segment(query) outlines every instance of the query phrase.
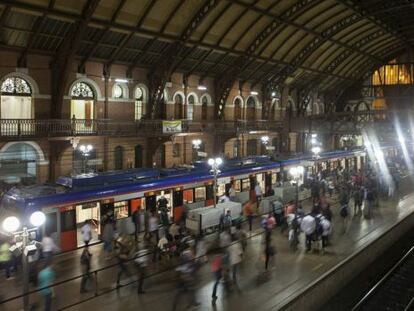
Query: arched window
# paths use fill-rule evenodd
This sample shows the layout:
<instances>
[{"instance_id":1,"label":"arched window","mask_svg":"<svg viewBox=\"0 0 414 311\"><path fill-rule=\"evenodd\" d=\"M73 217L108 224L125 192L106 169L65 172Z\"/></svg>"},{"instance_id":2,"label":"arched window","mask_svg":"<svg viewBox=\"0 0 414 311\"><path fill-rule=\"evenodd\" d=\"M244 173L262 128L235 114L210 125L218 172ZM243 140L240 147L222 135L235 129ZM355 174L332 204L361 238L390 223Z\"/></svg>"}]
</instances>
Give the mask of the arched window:
<instances>
[{"instance_id":1,"label":"arched window","mask_svg":"<svg viewBox=\"0 0 414 311\"><path fill-rule=\"evenodd\" d=\"M39 157L38 152L32 144L24 143L12 143L4 148L0 154L0 180L7 182L8 184L21 183L19 182L28 183L35 183L37 174L36 163Z\"/></svg>"},{"instance_id":2,"label":"arched window","mask_svg":"<svg viewBox=\"0 0 414 311\"><path fill-rule=\"evenodd\" d=\"M241 119L242 115L241 114L241 109L242 103L240 98L236 98L234 102L234 119L237 120Z\"/></svg>"},{"instance_id":3,"label":"arched window","mask_svg":"<svg viewBox=\"0 0 414 311\"><path fill-rule=\"evenodd\" d=\"M144 92L142 88L141 87L137 87L135 91L135 120L140 120L142 117L144 113Z\"/></svg>"},{"instance_id":4,"label":"arched window","mask_svg":"<svg viewBox=\"0 0 414 311\"><path fill-rule=\"evenodd\" d=\"M123 88L119 83L115 83L112 90L112 97L118 99L123 98L127 95L123 93L125 92L124 91Z\"/></svg>"},{"instance_id":5,"label":"arched window","mask_svg":"<svg viewBox=\"0 0 414 311\"><path fill-rule=\"evenodd\" d=\"M255 120L255 113L256 113L255 109L256 105L256 101L254 97L250 96L247 100L246 105L246 119L249 120Z\"/></svg>"},{"instance_id":6,"label":"arched window","mask_svg":"<svg viewBox=\"0 0 414 311\"><path fill-rule=\"evenodd\" d=\"M183 98L180 94L176 94L174 98L174 118L177 119L182 119L182 114L183 108L182 110L183 102Z\"/></svg>"},{"instance_id":7,"label":"arched window","mask_svg":"<svg viewBox=\"0 0 414 311\"><path fill-rule=\"evenodd\" d=\"M114 157L114 166L115 170L119 170L123 169L123 147L121 146L117 146L116 148L115 146Z\"/></svg>"},{"instance_id":8,"label":"arched window","mask_svg":"<svg viewBox=\"0 0 414 311\"><path fill-rule=\"evenodd\" d=\"M10 77L5 79L1 85L1 119L28 119L32 118L32 92L28 82L18 77Z\"/></svg>"},{"instance_id":9,"label":"arched window","mask_svg":"<svg viewBox=\"0 0 414 311\"><path fill-rule=\"evenodd\" d=\"M32 92L30 87L28 83L24 80L18 77L9 77L4 80L1 86L1 92L2 96L5 95L30 96L31 96Z\"/></svg>"},{"instance_id":10,"label":"arched window","mask_svg":"<svg viewBox=\"0 0 414 311\"><path fill-rule=\"evenodd\" d=\"M71 119L84 120L76 124L76 130L78 131L89 130L92 125L91 119L92 121L94 118L94 105L95 93L91 86L84 82L76 82L72 87L70 94L71 96Z\"/></svg>"},{"instance_id":11,"label":"arched window","mask_svg":"<svg viewBox=\"0 0 414 311\"><path fill-rule=\"evenodd\" d=\"M203 96L201 99L202 105L202 120L207 120L208 114L208 100L207 96Z\"/></svg>"},{"instance_id":12,"label":"arched window","mask_svg":"<svg viewBox=\"0 0 414 311\"><path fill-rule=\"evenodd\" d=\"M195 99L194 95L190 95L188 98L187 109L187 119L192 120L193 120L193 113L195 101Z\"/></svg>"},{"instance_id":13,"label":"arched window","mask_svg":"<svg viewBox=\"0 0 414 311\"><path fill-rule=\"evenodd\" d=\"M83 82L78 82L72 87L71 94L72 98L93 99L94 97L94 93L92 89L87 83Z\"/></svg>"}]
</instances>

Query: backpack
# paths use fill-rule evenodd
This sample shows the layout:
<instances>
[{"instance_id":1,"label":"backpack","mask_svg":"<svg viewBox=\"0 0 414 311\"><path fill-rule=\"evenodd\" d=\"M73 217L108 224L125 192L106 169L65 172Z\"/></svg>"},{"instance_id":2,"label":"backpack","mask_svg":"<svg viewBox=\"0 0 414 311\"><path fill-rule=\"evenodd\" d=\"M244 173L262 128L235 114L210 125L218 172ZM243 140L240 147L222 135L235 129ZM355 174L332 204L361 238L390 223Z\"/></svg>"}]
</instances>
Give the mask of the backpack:
<instances>
[{"instance_id":1,"label":"backpack","mask_svg":"<svg viewBox=\"0 0 414 311\"><path fill-rule=\"evenodd\" d=\"M347 205L343 205L340 210L340 216L345 218L346 217L348 216L348 209Z\"/></svg>"},{"instance_id":2,"label":"backpack","mask_svg":"<svg viewBox=\"0 0 414 311\"><path fill-rule=\"evenodd\" d=\"M322 236L323 231L323 227L321 222L321 218L322 217L318 216L316 218L315 216L316 226L315 231L316 235L320 236L321 234Z\"/></svg>"},{"instance_id":3,"label":"backpack","mask_svg":"<svg viewBox=\"0 0 414 311\"><path fill-rule=\"evenodd\" d=\"M298 217L296 215L292 221L291 226L293 230L298 230L300 226L299 225Z\"/></svg>"}]
</instances>

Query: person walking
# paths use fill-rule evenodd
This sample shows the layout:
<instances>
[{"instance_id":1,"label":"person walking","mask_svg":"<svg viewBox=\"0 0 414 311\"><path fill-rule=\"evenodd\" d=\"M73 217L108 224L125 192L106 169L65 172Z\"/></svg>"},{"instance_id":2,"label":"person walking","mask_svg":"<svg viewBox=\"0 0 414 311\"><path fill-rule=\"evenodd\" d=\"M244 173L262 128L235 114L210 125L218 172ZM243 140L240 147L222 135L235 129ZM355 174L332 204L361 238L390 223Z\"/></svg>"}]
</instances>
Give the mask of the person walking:
<instances>
[{"instance_id":1,"label":"person walking","mask_svg":"<svg viewBox=\"0 0 414 311\"><path fill-rule=\"evenodd\" d=\"M247 218L249 227L249 231L251 232L252 230L252 226L254 214L253 213L252 201L250 200L245 204L244 208L245 214Z\"/></svg>"},{"instance_id":2,"label":"person walking","mask_svg":"<svg viewBox=\"0 0 414 311\"><path fill-rule=\"evenodd\" d=\"M83 239L85 245L88 246L92 238L92 230L90 225L90 221L86 219L82 227L81 228L82 239Z\"/></svg>"},{"instance_id":3,"label":"person walking","mask_svg":"<svg viewBox=\"0 0 414 311\"><path fill-rule=\"evenodd\" d=\"M46 259L44 260L50 263L51 260L54 252L59 250L54 241L50 236L48 233L45 233L41 243L42 245L42 249L43 257Z\"/></svg>"},{"instance_id":4,"label":"person walking","mask_svg":"<svg viewBox=\"0 0 414 311\"><path fill-rule=\"evenodd\" d=\"M51 267L49 262L45 260L45 265L43 269L39 272L38 278L40 293L44 298L44 310L47 311L51 311L52 307L52 291L50 287L52 283L55 278L55 273L53 269Z\"/></svg>"},{"instance_id":5,"label":"person walking","mask_svg":"<svg viewBox=\"0 0 414 311\"><path fill-rule=\"evenodd\" d=\"M256 197L257 206L257 210L259 210L261 199L262 201L262 195L263 195L261 187L259 183L257 181L254 189Z\"/></svg>"},{"instance_id":6,"label":"person walking","mask_svg":"<svg viewBox=\"0 0 414 311\"><path fill-rule=\"evenodd\" d=\"M150 241L155 235L155 245L157 245L159 240L159 221L157 216L156 216L154 212L150 217L148 226L149 228L149 235Z\"/></svg>"},{"instance_id":7,"label":"person walking","mask_svg":"<svg viewBox=\"0 0 414 311\"><path fill-rule=\"evenodd\" d=\"M320 222L320 224L322 228L322 236L321 234L322 240L322 251L325 252L325 250L328 245L329 241L329 237L332 231L332 227L331 223L326 217L322 216Z\"/></svg>"},{"instance_id":8,"label":"person walking","mask_svg":"<svg viewBox=\"0 0 414 311\"><path fill-rule=\"evenodd\" d=\"M116 285L118 289L120 286L120 281L123 274L127 274L129 277L130 273L128 271L127 267L127 263L129 258L130 252L130 247L129 247L127 238L128 237L122 236L117 240L117 250L116 255L118 263L118 272Z\"/></svg>"},{"instance_id":9,"label":"person walking","mask_svg":"<svg viewBox=\"0 0 414 311\"><path fill-rule=\"evenodd\" d=\"M309 214L302 218L300 229L305 233L306 239L306 250L307 252L311 251L312 246L312 242L316 228L316 221L314 217L310 214Z\"/></svg>"},{"instance_id":10,"label":"person walking","mask_svg":"<svg viewBox=\"0 0 414 311\"><path fill-rule=\"evenodd\" d=\"M102 237L104 244L103 243L104 252L106 252L106 259L108 260L110 259L110 255L112 251L113 247L114 233L114 227L111 221L107 220L104 224L103 230Z\"/></svg>"},{"instance_id":11,"label":"person walking","mask_svg":"<svg viewBox=\"0 0 414 311\"><path fill-rule=\"evenodd\" d=\"M363 199L362 189L357 186L356 186L353 193L354 205L354 217L361 213L362 205L362 197Z\"/></svg>"},{"instance_id":12,"label":"person walking","mask_svg":"<svg viewBox=\"0 0 414 311\"><path fill-rule=\"evenodd\" d=\"M223 254L219 253L221 254L218 254L213 258L211 267L211 271L213 274L214 278L214 282L212 296L212 304L215 305L217 298L217 288L222 278L222 271L223 269L222 264L222 260Z\"/></svg>"},{"instance_id":13,"label":"person walking","mask_svg":"<svg viewBox=\"0 0 414 311\"><path fill-rule=\"evenodd\" d=\"M138 207L133 213L132 216L132 221L134 225L134 233L135 241L138 242L139 242L139 235L141 228L141 213Z\"/></svg>"},{"instance_id":14,"label":"person walking","mask_svg":"<svg viewBox=\"0 0 414 311\"><path fill-rule=\"evenodd\" d=\"M233 237L233 243L229 246L228 250L229 256L229 261L232 274L232 282L235 287L238 288L238 272L240 264L242 260L243 251L242 248L240 241L235 237Z\"/></svg>"},{"instance_id":15,"label":"person walking","mask_svg":"<svg viewBox=\"0 0 414 311\"><path fill-rule=\"evenodd\" d=\"M138 294L144 294L145 292L143 288L144 284L144 281L147 274L147 270L148 268L150 251L148 247L148 245L144 245L144 247L135 254L135 263L137 268L138 278Z\"/></svg>"},{"instance_id":16,"label":"person walking","mask_svg":"<svg viewBox=\"0 0 414 311\"><path fill-rule=\"evenodd\" d=\"M92 254L89 251L88 246L87 244L84 248L80 258L81 267L82 275L80 293L84 293L87 292L86 287L87 282L90 278L91 258Z\"/></svg>"}]
</instances>

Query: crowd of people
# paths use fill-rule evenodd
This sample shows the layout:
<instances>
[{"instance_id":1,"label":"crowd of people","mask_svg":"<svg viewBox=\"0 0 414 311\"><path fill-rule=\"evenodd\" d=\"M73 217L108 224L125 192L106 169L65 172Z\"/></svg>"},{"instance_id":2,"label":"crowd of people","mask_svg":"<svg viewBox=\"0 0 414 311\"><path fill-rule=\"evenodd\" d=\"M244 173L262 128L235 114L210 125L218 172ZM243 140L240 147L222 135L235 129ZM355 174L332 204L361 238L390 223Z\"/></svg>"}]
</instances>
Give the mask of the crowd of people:
<instances>
[{"instance_id":1,"label":"crowd of people","mask_svg":"<svg viewBox=\"0 0 414 311\"><path fill-rule=\"evenodd\" d=\"M155 209L146 211L137 209L132 216L135 231L133 236L121 235L117 234L116 222L112 211L108 211L101 219L103 250L106 259L115 259L117 263L116 288L121 288L123 278L135 276L138 281L137 294L145 294L144 281L148 275L148 271L157 263L176 265L176 270L178 283L176 296L173 302L173 311L183 304L182 297L188 297L188 305L198 305L195 294L199 268L209 262L213 280L212 295L212 303L215 304L218 297L218 287L222 284L227 291L239 290L239 268L243 261L249 236L248 232L252 232L263 195L261 188L256 184L255 191L256 201L250 200L244 204L243 213L239 218L233 218L229 209L221 216L216 248L211 241L207 242L202 233L196 237L190 235L185 226L185 212L179 222L171 222L169 215L169 202L163 195L158 201ZM299 201L286 207L280 199L273 201L270 214L260 215L260 224L262 240L257 262L261 277L270 277L274 268L277 251L273 232L278 225L283 233L287 232L287 239L292 250L297 250L302 232L305 251L318 250L324 253L329 244L333 229L333 217L337 215L341 218L342 232L346 233L350 216L362 216L368 218L373 217L373 210L379 203L379 198L393 195L399 184L399 172L391 172L393 189L386 188L384 176L379 176L367 166L365 170L353 171L338 169L329 174L322 172L310 178L307 185L311 191L312 209L307 214ZM45 310L51 310L52 292L49 287L55 278L52 262L53 255L58 249L52 238L46 234L38 245L38 252L29 257L29 271L34 285L42 289L40 293L44 298ZM92 226L87 220L81 228L81 234L84 244L80 258L81 272L80 293L85 293L93 287L90 242L92 238ZM15 242L8 238L3 240L0 246L0 266L4 270L6 279L11 279L17 271L21 254L10 251ZM234 189L219 198L219 203L234 199ZM333 197L338 199L339 209L333 213L331 204ZM40 256L44 259L41 268L38 263ZM215 249L212 253L208 253L208 249Z\"/></svg>"}]
</instances>

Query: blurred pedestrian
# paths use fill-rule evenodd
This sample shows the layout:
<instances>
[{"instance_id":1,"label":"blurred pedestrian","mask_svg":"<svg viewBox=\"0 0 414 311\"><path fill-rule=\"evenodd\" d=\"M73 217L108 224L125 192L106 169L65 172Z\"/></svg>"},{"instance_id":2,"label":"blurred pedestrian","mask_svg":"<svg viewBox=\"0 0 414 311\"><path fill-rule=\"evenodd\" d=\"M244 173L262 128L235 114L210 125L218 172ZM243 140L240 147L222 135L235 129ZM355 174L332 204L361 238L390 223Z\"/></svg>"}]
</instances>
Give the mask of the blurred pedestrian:
<instances>
[{"instance_id":1,"label":"blurred pedestrian","mask_svg":"<svg viewBox=\"0 0 414 311\"><path fill-rule=\"evenodd\" d=\"M103 230L102 237L104 243L103 246L104 250L106 253L106 259L110 259L110 255L112 251L113 247L114 233L114 227L112 223L113 222L107 221L104 224Z\"/></svg>"},{"instance_id":2,"label":"blurred pedestrian","mask_svg":"<svg viewBox=\"0 0 414 311\"><path fill-rule=\"evenodd\" d=\"M124 236L120 236L116 242L117 246L116 256L117 258L118 264L118 268L117 281L116 283L117 287L120 287L120 281L123 274L128 274L126 275L130 276L130 274L127 267L127 263L130 256L131 249L130 245L130 241L128 239L129 237Z\"/></svg>"},{"instance_id":3,"label":"blurred pedestrian","mask_svg":"<svg viewBox=\"0 0 414 311\"><path fill-rule=\"evenodd\" d=\"M181 296L187 294L189 298L189 306L198 306L200 303L196 299L195 283L196 279L197 266L195 261L194 256L193 250L188 246L182 253L180 257L181 265L176 269L179 274L178 290L174 299L173 306L173 310L176 310ZM180 310L184 310L188 309L188 306L184 307L182 302Z\"/></svg>"},{"instance_id":4,"label":"blurred pedestrian","mask_svg":"<svg viewBox=\"0 0 414 311\"><path fill-rule=\"evenodd\" d=\"M91 261L92 254L89 252L88 245L86 245L83 250L80 259L82 275L81 285L80 292L83 293L87 291L86 288L87 281L90 279L90 275Z\"/></svg>"},{"instance_id":5,"label":"blurred pedestrian","mask_svg":"<svg viewBox=\"0 0 414 311\"><path fill-rule=\"evenodd\" d=\"M147 245L143 245L145 246L135 254L135 263L137 268L138 276L138 294L144 294L145 292L143 288L144 284L144 281L147 274L147 272L149 261L149 257L151 252Z\"/></svg>"},{"instance_id":6,"label":"blurred pedestrian","mask_svg":"<svg viewBox=\"0 0 414 311\"><path fill-rule=\"evenodd\" d=\"M245 204L244 208L245 214L247 218L249 226L249 230L251 233L252 229L252 226L254 214L253 212L252 201L250 200Z\"/></svg>"},{"instance_id":7,"label":"blurred pedestrian","mask_svg":"<svg viewBox=\"0 0 414 311\"><path fill-rule=\"evenodd\" d=\"M52 308L52 290L50 287L52 284L55 278L55 273L53 269L51 267L48 261L45 261L45 265L43 269L39 272L38 279L40 291L40 293L44 298L44 310L46 311L50 311Z\"/></svg>"},{"instance_id":8,"label":"blurred pedestrian","mask_svg":"<svg viewBox=\"0 0 414 311\"><path fill-rule=\"evenodd\" d=\"M141 228L141 213L139 207L133 212L132 217L132 221L134 225L134 231L135 241L138 242L139 242L139 235Z\"/></svg>"},{"instance_id":9,"label":"blurred pedestrian","mask_svg":"<svg viewBox=\"0 0 414 311\"><path fill-rule=\"evenodd\" d=\"M238 272L240 264L242 260L243 251L242 248L240 241L235 237L233 237L233 243L228 247L229 257L230 268L232 273L232 282L235 287L238 288Z\"/></svg>"},{"instance_id":10,"label":"blurred pedestrian","mask_svg":"<svg viewBox=\"0 0 414 311\"><path fill-rule=\"evenodd\" d=\"M92 238L92 230L90 225L90 221L89 220L85 220L84 224L81 228L82 239L83 239L85 245L88 246Z\"/></svg>"},{"instance_id":11,"label":"blurred pedestrian","mask_svg":"<svg viewBox=\"0 0 414 311\"><path fill-rule=\"evenodd\" d=\"M154 235L155 237L155 245L157 245L159 240L159 221L157 216L156 216L154 212L150 217L148 227L149 225L149 238L152 239Z\"/></svg>"},{"instance_id":12,"label":"blurred pedestrian","mask_svg":"<svg viewBox=\"0 0 414 311\"><path fill-rule=\"evenodd\" d=\"M41 243L42 245L42 250L43 256L48 263L50 263L51 260L54 252L58 251L59 249L56 245L54 241L50 236L48 233L45 233Z\"/></svg>"}]
</instances>

